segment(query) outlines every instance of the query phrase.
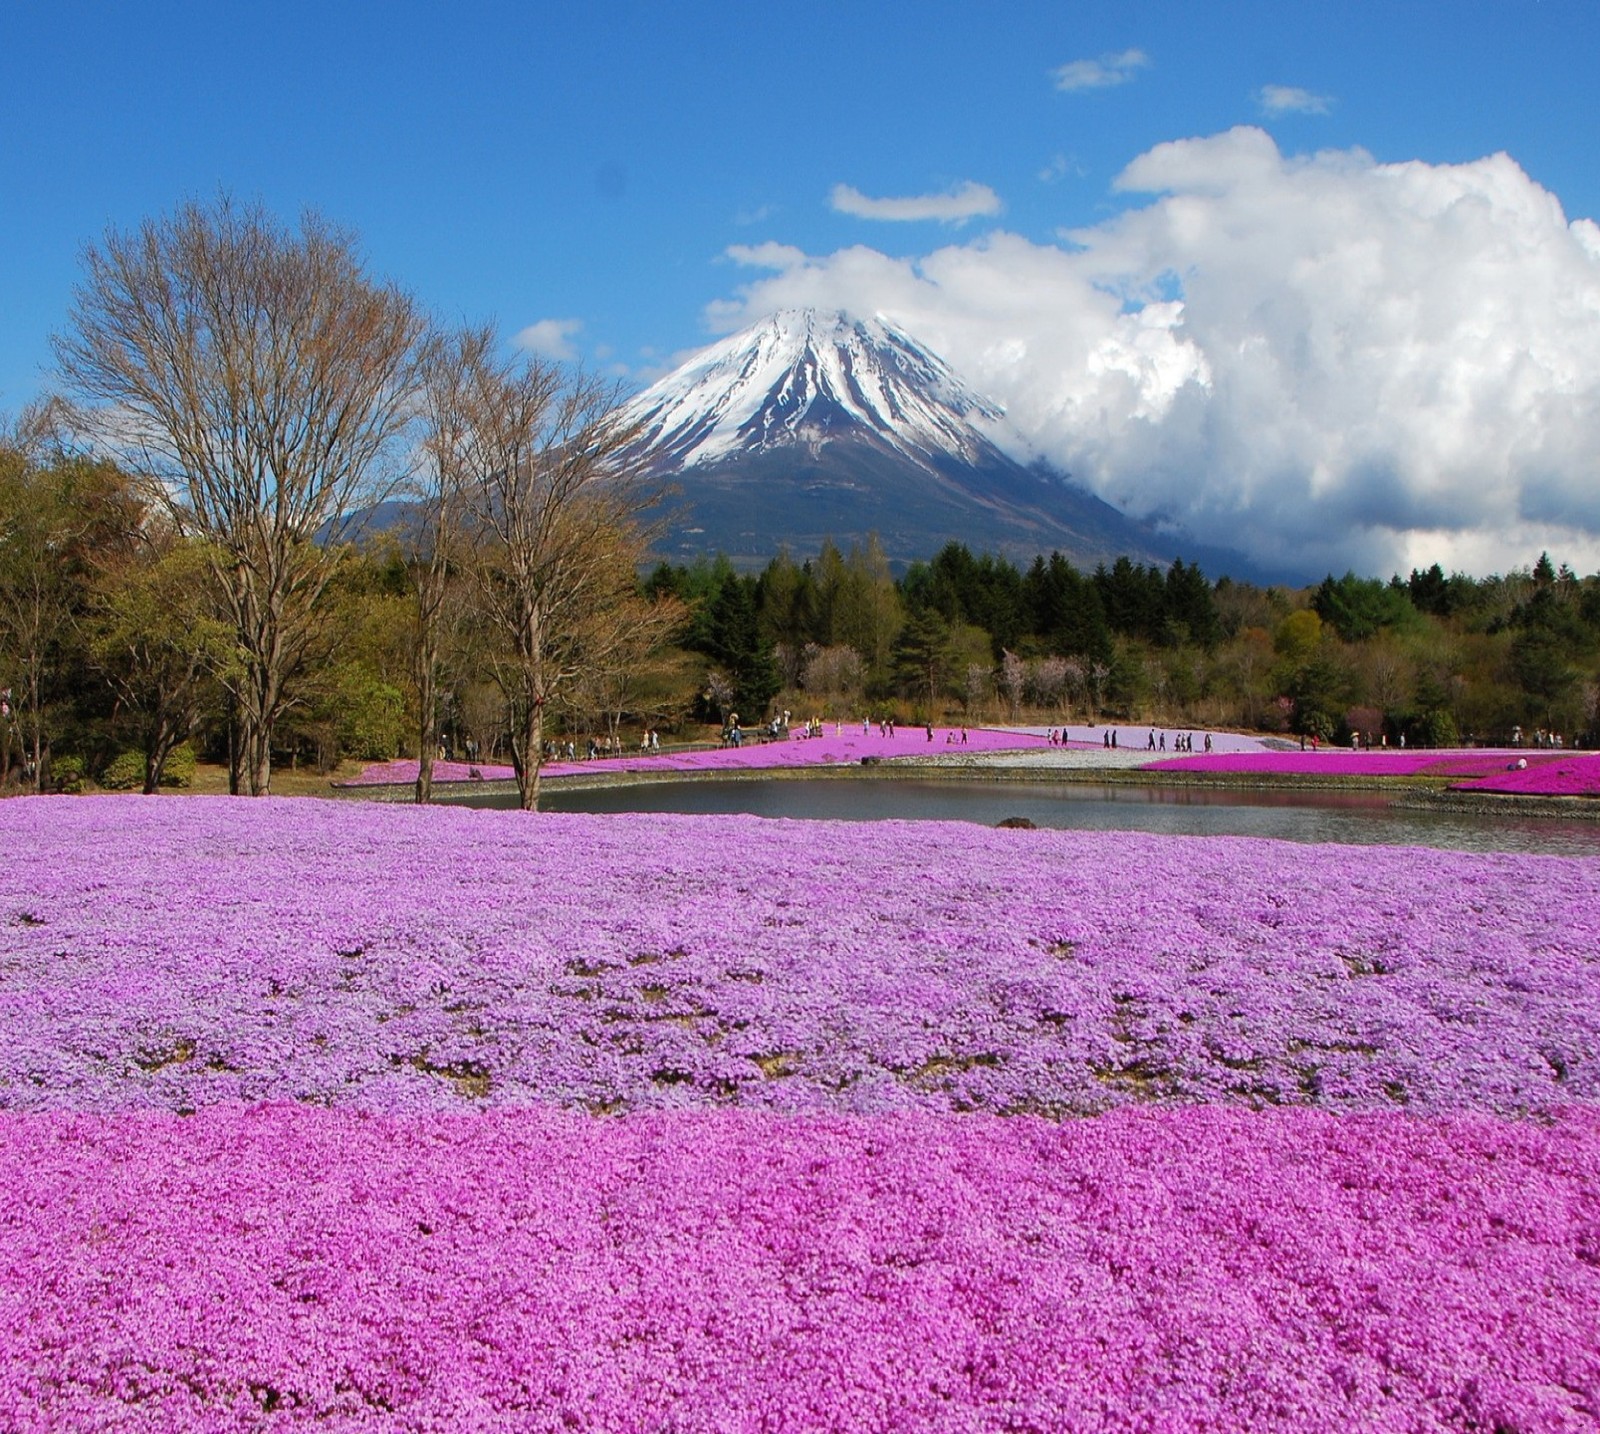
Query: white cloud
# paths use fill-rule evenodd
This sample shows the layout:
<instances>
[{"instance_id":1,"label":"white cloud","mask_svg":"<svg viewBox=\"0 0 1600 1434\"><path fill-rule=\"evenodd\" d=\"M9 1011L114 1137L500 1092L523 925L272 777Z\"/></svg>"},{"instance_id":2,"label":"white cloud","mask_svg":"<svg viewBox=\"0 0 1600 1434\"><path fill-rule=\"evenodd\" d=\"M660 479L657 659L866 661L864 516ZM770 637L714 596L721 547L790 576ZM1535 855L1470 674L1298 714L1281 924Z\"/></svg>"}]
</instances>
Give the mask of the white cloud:
<instances>
[{"instance_id":1,"label":"white cloud","mask_svg":"<svg viewBox=\"0 0 1600 1434\"><path fill-rule=\"evenodd\" d=\"M998 195L990 187L971 181L967 181L943 193L916 196L873 198L848 185L838 183L830 193L830 205L835 211L869 219L898 222L935 220L948 223L960 223L972 218L996 214L1002 207Z\"/></svg>"},{"instance_id":2,"label":"white cloud","mask_svg":"<svg viewBox=\"0 0 1600 1434\"><path fill-rule=\"evenodd\" d=\"M1121 507L1182 523L1194 536L1313 573L1350 567L1377 574L1435 561L1480 572L1527 563L1543 548L1587 571L1600 566L1600 486L1593 482L1593 454L1600 450L1600 227L1566 220L1558 201L1503 154L1460 165L1380 164L1359 150L1286 158L1260 129L1161 144L1128 164L1115 186L1138 201L1121 215L1044 245L1003 231L906 260L860 245L819 257L777 244L730 253L770 271L707 311L712 325L725 332L787 305L811 305L886 315L937 350L976 386L1003 402L1031 446Z\"/></svg>"},{"instance_id":3,"label":"white cloud","mask_svg":"<svg viewBox=\"0 0 1600 1434\"><path fill-rule=\"evenodd\" d=\"M1316 94L1298 87L1269 84L1259 90L1256 97L1261 109L1270 116L1292 113L1301 113L1323 115L1328 114L1332 102L1330 97Z\"/></svg>"},{"instance_id":4,"label":"white cloud","mask_svg":"<svg viewBox=\"0 0 1600 1434\"><path fill-rule=\"evenodd\" d=\"M1129 49L1119 53L1104 55L1096 59L1082 59L1073 61L1056 68L1052 73L1057 90L1072 92L1109 88L1121 85L1131 80L1137 70L1149 64L1148 56L1140 49Z\"/></svg>"},{"instance_id":5,"label":"white cloud","mask_svg":"<svg viewBox=\"0 0 1600 1434\"><path fill-rule=\"evenodd\" d=\"M725 250L726 257L743 266L780 270L789 268L805 259L803 251L793 246L783 245L772 240L758 245L733 245Z\"/></svg>"},{"instance_id":6,"label":"white cloud","mask_svg":"<svg viewBox=\"0 0 1600 1434\"><path fill-rule=\"evenodd\" d=\"M578 356L576 350L570 341L582 328L582 321L577 319L542 319L520 330L514 337L513 342L517 347L545 358L561 362L573 362Z\"/></svg>"},{"instance_id":7,"label":"white cloud","mask_svg":"<svg viewBox=\"0 0 1600 1434\"><path fill-rule=\"evenodd\" d=\"M1041 183L1052 184L1068 177L1085 178L1087 173L1081 161L1064 153L1057 152L1037 173L1037 178Z\"/></svg>"}]
</instances>

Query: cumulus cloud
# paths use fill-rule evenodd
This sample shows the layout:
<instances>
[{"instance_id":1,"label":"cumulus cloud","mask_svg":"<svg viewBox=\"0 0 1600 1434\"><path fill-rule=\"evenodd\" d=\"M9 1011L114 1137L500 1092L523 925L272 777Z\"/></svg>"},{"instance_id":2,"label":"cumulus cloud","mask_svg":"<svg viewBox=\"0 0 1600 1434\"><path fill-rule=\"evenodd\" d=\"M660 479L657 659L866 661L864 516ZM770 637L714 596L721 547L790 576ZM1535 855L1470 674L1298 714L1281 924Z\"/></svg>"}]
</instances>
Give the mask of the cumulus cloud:
<instances>
[{"instance_id":1,"label":"cumulus cloud","mask_svg":"<svg viewBox=\"0 0 1600 1434\"><path fill-rule=\"evenodd\" d=\"M578 356L570 340L582 329L582 321L577 319L542 319L520 330L514 337L513 342L517 347L545 358L561 362L574 362Z\"/></svg>"},{"instance_id":2,"label":"cumulus cloud","mask_svg":"<svg viewBox=\"0 0 1600 1434\"><path fill-rule=\"evenodd\" d=\"M1056 88L1061 91L1072 92L1118 87L1134 78L1135 72L1149 64L1149 57L1140 49L1129 49L1118 53L1104 55L1096 59L1079 59L1057 67L1052 73Z\"/></svg>"},{"instance_id":3,"label":"cumulus cloud","mask_svg":"<svg viewBox=\"0 0 1600 1434\"><path fill-rule=\"evenodd\" d=\"M1331 97L1316 94L1299 87L1270 84L1262 87L1256 97L1261 109L1270 116L1292 113L1302 113L1323 115L1330 112Z\"/></svg>"},{"instance_id":4,"label":"cumulus cloud","mask_svg":"<svg viewBox=\"0 0 1600 1434\"><path fill-rule=\"evenodd\" d=\"M915 196L872 198L849 185L837 184L830 193L830 205L835 211L866 219L901 222L935 220L948 223L961 223L972 218L997 214L1002 206L998 195L988 186L971 181L967 181L943 193Z\"/></svg>"},{"instance_id":5,"label":"cumulus cloud","mask_svg":"<svg viewBox=\"0 0 1600 1434\"><path fill-rule=\"evenodd\" d=\"M1133 160L1115 182L1131 204L1119 215L1045 245L1002 231L905 259L859 245L820 257L775 244L730 253L767 271L707 312L713 327L729 331L784 306L810 305L884 314L939 352L967 379L1006 405L1023 442L1120 507L1310 574L1350 567L1377 574L1435 561L1478 572L1528 563L1543 548L1585 569L1600 567L1600 489L1591 476L1600 441L1600 226L1566 219L1559 202L1503 154L1460 165L1380 164L1359 149L1286 157L1260 129L1162 144Z\"/></svg>"}]
</instances>

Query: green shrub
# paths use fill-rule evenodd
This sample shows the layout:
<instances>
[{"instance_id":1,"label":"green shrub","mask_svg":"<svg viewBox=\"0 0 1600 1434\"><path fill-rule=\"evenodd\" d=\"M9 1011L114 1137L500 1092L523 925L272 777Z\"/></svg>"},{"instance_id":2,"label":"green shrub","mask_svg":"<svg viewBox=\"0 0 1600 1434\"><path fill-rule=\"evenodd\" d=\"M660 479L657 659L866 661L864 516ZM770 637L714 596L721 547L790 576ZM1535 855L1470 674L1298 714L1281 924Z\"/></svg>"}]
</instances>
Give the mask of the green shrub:
<instances>
[{"instance_id":1,"label":"green shrub","mask_svg":"<svg viewBox=\"0 0 1600 1434\"><path fill-rule=\"evenodd\" d=\"M172 749L163 765L160 783L162 787L187 788L193 785L197 762L196 754L191 744L186 742Z\"/></svg>"},{"instance_id":2,"label":"green shrub","mask_svg":"<svg viewBox=\"0 0 1600 1434\"><path fill-rule=\"evenodd\" d=\"M359 669L352 666L344 671L340 685L341 709L338 716L337 736L341 752L364 761L386 761L396 757L404 733L405 719L404 696L395 688L372 678Z\"/></svg>"},{"instance_id":3,"label":"green shrub","mask_svg":"<svg viewBox=\"0 0 1600 1434\"><path fill-rule=\"evenodd\" d=\"M51 777L55 791L66 794L79 794L84 790L85 780L85 763L81 757L68 755L53 759L50 766Z\"/></svg>"},{"instance_id":4,"label":"green shrub","mask_svg":"<svg viewBox=\"0 0 1600 1434\"><path fill-rule=\"evenodd\" d=\"M100 775L99 782L102 787L111 791L137 791L143 789L146 773L145 757L141 752L129 750L121 753L106 766Z\"/></svg>"},{"instance_id":5,"label":"green shrub","mask_svg":"<svg viewBox=\"0 0 1600 1434\"><path fill-rule=\"evenodd\" d=\"M1419 744L1427 748L1450 748L1458 746L1460 741L1457 725L1452 714L1444 710L1435 710L1425 714L1417 725L1416 732Z\"/></svg>"}]
</instances>

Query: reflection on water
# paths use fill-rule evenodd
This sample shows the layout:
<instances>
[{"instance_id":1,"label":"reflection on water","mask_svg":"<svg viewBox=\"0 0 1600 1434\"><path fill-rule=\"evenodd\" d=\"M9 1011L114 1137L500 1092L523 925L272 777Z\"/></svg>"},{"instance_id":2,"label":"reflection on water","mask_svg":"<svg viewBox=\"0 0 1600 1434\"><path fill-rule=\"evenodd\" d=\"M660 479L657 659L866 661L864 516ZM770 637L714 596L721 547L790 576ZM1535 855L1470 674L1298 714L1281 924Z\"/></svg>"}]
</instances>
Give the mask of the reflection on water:
<instances>
[{"instance_id":1,"label":"reflection on water","mask_svg":"<svg viewBox=\"0 0 1600 1434\"><path fill-rule=\"evenodd\" d=\"M663 812L690 814L745 813L768 817L841 820L959 820L992 826L1010 817L1024 817L1041 827L1088 830L1128 830L1162 834L1257 836L1311 843L1408 844L1477 851L1505 851L1600 856L1600 822L1397 809L1383 794L1367 792L1250 791L1208 788L922 778L816 778L691 780L573 791L550 787L542 793L542 806L549 811L596 813ZM477 807L515 807L515 798L478 795L464 802Z\"/></svg>"}]
</instances>

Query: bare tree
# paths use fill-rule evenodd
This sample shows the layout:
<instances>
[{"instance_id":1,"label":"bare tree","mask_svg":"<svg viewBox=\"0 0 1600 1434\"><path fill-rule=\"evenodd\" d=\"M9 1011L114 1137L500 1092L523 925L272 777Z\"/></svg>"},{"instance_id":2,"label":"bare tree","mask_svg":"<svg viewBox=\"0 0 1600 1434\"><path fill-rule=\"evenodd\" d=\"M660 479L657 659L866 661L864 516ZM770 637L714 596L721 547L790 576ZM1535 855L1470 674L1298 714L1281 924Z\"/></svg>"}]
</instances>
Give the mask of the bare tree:
<instances>
[{"instance_id":1,"label":"bare tree","mask_svg":"<svg viewBox=\"0 0 1600 1434\"><path fill-rule=\"evenodd\" d=\"M1091 720L1097 719L1104 709L1104 695L1105 685L1111 674L1111 667L1103 661L1092 661L1088 668L1088 679L1092 690L1093 704Z\"/></svg>"},{"instance_id":2,"label":"bare tree","mask_svg":"<svg viewBox=\"0 0 1600 1434\"><path fill-rule=\"evenodd\" d=\"M318 603L335 569L335 546L355 513L384 496L389 475L384 461L407 421L415 387L421 320L411 298L366 276L352 236L310 213L290 232L259 207L240 207L225 197L209 207L191 203L132 232L108 231L102 245L88 247L67 333L56 339L57 360L68 383L93 406L86 415L93 435L139 477L183 532L205 539L212 579L238 648L229 689L239 728L231 776L233 789L261 796L269 790L273 728L290 699L288 684L313 634Z\"/></svg>"},{"instance_id":3,"label":"bare tree","mask_svg":"<svg viewBox=\"0 0 1600 1434\"><path fill-rule=\"evenodd\" d=\"M1078 657L1068 657L1063 660L1063 671L1066 693L1066 699L1068 704L1078 700L1086 684L1087 674L1085 663Z\"/></svg>"},{"instance_id":4,"label":"bare tree","mask_svg":"<svg viewBox=\"0 0 1600 1434\"><path fill-rule=\"evenodd\" d=\"M668 594L652 600L641 593L623 593L610 611L608 622L618 629L616 643L587 663L562 700L563 713L590 721L603 728L615 747L620 747L622 717L631 710L637 714L645 705L653 688L659 700L661 675L659 655L664 645L688 623L689 609L676 597Z\"/></svg>"},{"instance_id":5,"label":"bare tree","mask_svg":"<svg viewBox=\"0 0 1600 1434\"><path fill-rule=\"evenodd\" d=\"M424 358L422 463L417 471L417 520L402 542L415 589L413 660L418 702L419 766L415 798L420 805L430 801L435 750L438 746L443 644L457 575L464 555L465 488L473 468L475 377L491 359L495 338L487 327L434 336L427 346Z\"/></svg>"},{"instance_id":6,"label":"bare tree","mask_svg":"<svg viewBox=\"0 0 1600 1434\"><path fill-rule=\"evenodd\" d=\"M801 686L809 697L824 699L831 697L851 698L860 693L865 683L866 669L861 655L853 648L845 644L822 647L809 642L803 650Z\"/></svg>"},{"instance_id":7,"label":"bare tree","mask_svg":"<svg viewBox=\"0 0 1600 1434\"><path fill-rule=\"evenodd\" d=\"M1387 633L1381 633L1367 645L1364 655L1369 688L1374 701L1387 715L1403 707L1414 683L1409 657Z\"/></svg>"},{"instance_id":8,"label":"bare tree","mask_svg":"<svg viewBox=\"0 0 1600 1434\"><path fill-rule=\"evenodd\" d=\"M634 519L659 495L647 490L629 449L637 434L619 420L615 390L542 360L499 361L486 345L469 364L461 391L467 425L462 447L466 520L479 549L474 563L476 601L496 637L490 668L509 705L512 759L523 809L537 809L546 708L585 672L604 668L626 649L638 626L636 569L645 545Z\"/></svg>"},{"instance_id":9,"label":"bare tree","mask_svg":"<svg viewBox=\"0 0 1600 1434\"><path fill-rule=\"evenodd\" d=\"M969 663L967 667L964 688L964 704L968 718L974 718L978 716L992 686L993 668L987 664L977 663Z\"/></svg>"}]
</instances>

